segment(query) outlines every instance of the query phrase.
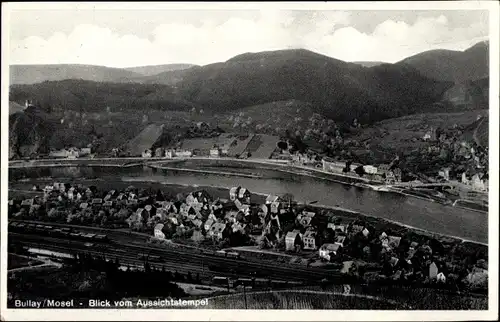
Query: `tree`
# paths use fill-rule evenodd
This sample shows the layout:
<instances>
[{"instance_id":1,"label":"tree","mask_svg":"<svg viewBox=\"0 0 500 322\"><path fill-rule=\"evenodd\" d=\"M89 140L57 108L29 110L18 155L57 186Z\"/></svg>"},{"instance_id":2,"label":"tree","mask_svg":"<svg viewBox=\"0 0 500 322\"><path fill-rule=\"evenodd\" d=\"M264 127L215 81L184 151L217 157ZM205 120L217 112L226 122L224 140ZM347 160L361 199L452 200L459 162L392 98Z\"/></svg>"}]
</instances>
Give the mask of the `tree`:
<instances>
[{"instance_id":1,"label":"tree","mask_svg":"<svg viewBox=\"0 0 500 322\"><path fill-rule=\"evenodd\" d=\"M165 201L165 198L161 190L159 189L158 188L156 195L156 201Z\"/></svg>"},{"instance_id":2,"label":"tree","mask_svg":"<svg viewBox=\"0 0 500 322\"><path fill-rule=\"evenodd\" d=\"M223 249L226 248L230 246L230 242L229 238L225 238L219 242L219 248Z\"/></svg>"},{"instance_id":3,"label":"tree","mask_svg":"<svg viewBox=\"0 0 500 322\"><path fill-rule=\"evenodd\" d=\"M259 249L265 249L269 248L269 242L266 236L264 235L263 235L259 237L257 241L257 246L258 244Z\"/></svg>"},{"instance_id":4,"label":"tree","mask_svg":"<svg viewBox=\"0 0 500 322\"><path fill-rule=\"evenodd\" d=\"M283 141L279 141L277 144L278 148L282 150L286 150L288 149L288 145L287 143Z\"/></svg>"},{"instance_id":5,"label":"tree","mask_svg":"<svg viewBox=\"0 0 500 322\"><path fill-rule=\"evenodd\" d=\"M324 243L328 243L334 240L335 236L335 232L330 228L323 230L323 235L322 233L323 241Z\"/></svg>"},{"instance_id":6,"label":"tree","mask_svg":"<svg viewBox=\"0 0 500 322\"><path fill-rule=\"evenodd\" d=\"M294 195L290 193L285 193L281 198L284 202L289 204L293 203L294 199Z\"/></svg>"},{"instance_id":7,"label":"tree","mask_svg":"<svg viewBox=\"0 0 500 322\"><path fill-rule=\"evenodd\" d=\"M363 166L359 166L355 169L355 173L359 175L361 178L366 172L364 170Z\"/></svg>"},{"instance_id":8,"label":"tree","mask_svg":"<svg viewBox=\"0 0 500 322\"><path fill-rule=\"evenodd\" d=\"M148 261L145 261L144 264L144 269L146 273L152 272L151 271L151 267Z\"/></svg>"},{"instance_id":9,"label":"tree","mask_svg":"<svg viewBox=\"0 0 500 322\"><path fill-rule=\"evenodd\" d=\"M201 243L205 238L200 230L195 230L191 238L194 242L199 243Z\"/></svg>"},{"instance_id":10,"label":"tree","mask_svg":"<svg viewBox=\"0 0 500 322\"><path fill-rule=\"evenodd\" d=\"M345 168L343 170L344 173L346 173L350 172L350 167L352 163L351 161L347 161L346 164Z\"/></svg>"}]
</instances>

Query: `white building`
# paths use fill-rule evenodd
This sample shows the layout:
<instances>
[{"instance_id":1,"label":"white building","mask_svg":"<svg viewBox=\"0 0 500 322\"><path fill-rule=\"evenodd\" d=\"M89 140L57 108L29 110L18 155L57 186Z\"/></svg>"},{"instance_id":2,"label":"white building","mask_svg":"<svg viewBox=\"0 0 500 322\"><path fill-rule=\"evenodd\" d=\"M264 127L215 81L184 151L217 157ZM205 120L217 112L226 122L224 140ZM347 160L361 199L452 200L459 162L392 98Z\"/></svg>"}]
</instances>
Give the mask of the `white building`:
<instances>
[{"instance_id":1,"label":"white building","mask_svg":"<svg viewBox=\"0 0 500 322\"><path fill-rule=\"evenodd\" d=\"M142 153L142 157L145 158L151 158L152 156L152 151L149 149L143 152Z\"/></svg>"},{"instance_id":2,"label":"white building","mask_svg":"<svg viewBox=\"0 0 500 322\"><path fill-rule=\"evenodd\" d=\"M212 148L214 149L210 149L210 157L212 157L216 158L220 157L221 152L219 148Z\"/></svg>"},{"instance_id":3,"label":"white building","mask_svg":"<svg viewBox=\"0 0 500 322\"><path fill-rule=\"evenodd\" d=\"M289 232L288 232L285 237L285 241L286 249L287 251L291 251L295 250L295 245L301 242L302 238L302 236L299 230L294 230Z\"/></svg>"},{"instance_id":4,"label":"white building","mask_svg":"<svg viewBox=\"0 0 500 322\"><path fill-rule=\"evenodd\" d=\"M450 169L448 168L443 168L442 170L438 172L438 175L446 180L449 180L449 175Z\"/></svg>"},{"instance_id":5,"label":"white building","mask_svg":"<svg viewBox=\"0 0 500 322\"><path fill-rule=\"evenodd\" d=\"M61 149L63 150L56 151L52 151L48 154L52 157L59 158L67 158L69 154L69 151L65 149Z\"/></svg>"},{"instance_id":6,"label":"white building","mask_svg":"<svg viewBox=\"0 0 500 322\"><path fill-rule=\"evenodd\" d=\"M179 150L175 151L175 156L178 157L190 157L194 154L191 151L187 150Z\"/></svg>"},{"instance_id":7,"label":"white building","mask_svg":"<svg viewBox=\"0 0 500 322\"><path fill-rule=\"evenodd\" d=\"M486 191L488 190L488 186L487 181L483 180L479 174L475 174L470 182L471 185L473 190L478 191Z\"/></svg>"},{"instance_id":8,"label":"white building","mask_svg":"<svg viewBox=\"0 0 500 322\"><path fill-rule=\"evenodd\" d=\"M363 168L365 172L365 173L370 174L377 174L377 169L378 171L377 167L370 165L366 165L364 166L363 167Z\"/></svg>"}]
</instances>

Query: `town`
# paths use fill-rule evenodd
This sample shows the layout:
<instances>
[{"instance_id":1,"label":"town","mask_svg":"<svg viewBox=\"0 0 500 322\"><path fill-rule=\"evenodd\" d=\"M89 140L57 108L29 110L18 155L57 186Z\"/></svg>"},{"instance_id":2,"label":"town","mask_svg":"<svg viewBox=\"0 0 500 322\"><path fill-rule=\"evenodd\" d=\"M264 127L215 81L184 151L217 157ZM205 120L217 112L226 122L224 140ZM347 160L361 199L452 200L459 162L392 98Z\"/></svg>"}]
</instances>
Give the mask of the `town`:
<instances>
[{"instance_id":1,"label":"town","mask_svg":"<svg viewBox=\"0 0 500 322\"><path fill-rule=\"evenodd\" d=\"M138 189L131 186L123 190L100 191L96 186L86 187L80 184L55 182L42 188L35 185L34 189L44 194L30 199L9 199L9 218L13 220L37 221L115 229L126 229L151 235L151 242L160 243L165 240L194 247L258 257L273 262L287 260L306 267L327 268L370 281L402 281L406 283L431 284L458 290L471 288L477 291L487 287L487 254L484 249L465 247L463 243L449 238L435 237L386 223L382 220L372 220L340 211L298 204L291 195L259 197L243 187L230 188L227 198L213 198L206 190L199 190L170 199L159 190Z\"/></svg>"}]
</instances>

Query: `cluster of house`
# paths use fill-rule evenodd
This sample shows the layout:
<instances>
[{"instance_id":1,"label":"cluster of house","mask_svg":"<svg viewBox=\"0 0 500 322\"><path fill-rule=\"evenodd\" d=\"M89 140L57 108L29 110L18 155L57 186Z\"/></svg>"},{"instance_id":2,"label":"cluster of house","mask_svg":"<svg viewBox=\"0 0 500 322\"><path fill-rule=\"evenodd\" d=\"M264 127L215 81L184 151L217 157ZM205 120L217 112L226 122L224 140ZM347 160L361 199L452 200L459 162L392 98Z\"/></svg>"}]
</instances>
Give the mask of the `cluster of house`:
<instances>
[{"instance_id":1,"label":"cluster of house","mask_svg":"<svg viewBox=\"0 0 500 322\"><path fill-rule=\"evenodd\" d=\"M401 278L401 274L404 274L406 278L414 273L412 265L412 261L419 250L419 256L423 256L419 261L423 260L428 271L428 277L432 280L439 282L446 282L446 275L441 268L431 259L432 250L429 245L420 245L416 242L411 242L404 256L400 255L400 246L402 237L389 235L383 232L375 236L368 228L363 225L355 224L348 224L328 223L327 228L335 232L333 241L317 245L317 236L320 232L315 228L310 225L311 220L316 214L306 211L298 215L297 220L306 228L305 232L295 229L287 233L285 239L285 247L286 251L292 251L296 252L302 250L317 251L320 259L330 262L350 247L350 241L357 235L371 242L377 241L381 247L381 253L386 255L383 260L394 270L394 274ZM370 253L370 246L367 245L363 247L363 253ZM405 266L404 270L400 269Z\"/></svg>"},{"instance_id":2,"label":"cluster of house","mask_svg":"<svg viewBox=\"0 0 500 322\"><path fill-rule=\"evenodd\" d=\"M481 192L488 192L489 183L487 173L479 171L475 173L471 176L465 171L461 174L459 182L474 191ZM454 182L459 181L450 177L450 173L451 169L450 167L445 167L438 171L438 177L439 177L447 181Z\"/></svg>"},{"instance_id":3,"label":"cluster of house","mask_svg":"<svg viewBox=\"0 0 500 322\"><path fill-rule=\"evenodd\" d=\"M457 183L459 182L474 191L483 192L488 192L488 159L487 161L488 152L487 148L480 151L480 148L468 142L456 142L451 146L454 159L459 161L453 162L448 166L438 170L437 177L448 181Z\"/></svg>"},{"instance_id":4,"label":"cluster of house","mask_svg":"<svg viewBox=\"0 0 500 322\"><path fill-rule=\"evenodd\" d=\"M192 151L188 150L178 149L166 149L161 147L159 148L154 149L156 150L151 149L147 149L143 152L142 153L142 157L145 158L150 158L154 157L163 158L168 158L170 159L175 157L182 158L188 158L192 156L194 156L193 155Z\"/></svg>"},{"instance_id":5,"label":"cluster of house","mask_svg":"<svg viewBox=\"0 0 500 322\"><path fill-rule=\"evenodd\" d=\"M488 165L488 147L483 148L473 141L469 142L460 139L462 132L456 124L454 128L442 131L438 134L436 129L432 128L426 132L422 139L432 144L420 152L429 155L438 155L442 158L451 158L453 160L448 167L439 170L438 177L448 180L457 180L473 189L477 191L487 191L487 180L483 180L483 174L487 171ZM464 175L464 171L458 169L463 167L476 169L472 173ZM453 178L450 178L450 172L454 173ZM478 120L482 117L478 115Z\"/></svg>"},{"instance_id":6,"label":"cluster of house","mask_svg":"<svg viewBox=\"0 0 500 322\"><path fill-rule=\"evenodd\" d=\"M219 241L227 237L233 233L240 232L243 234L248 234L251 228L249 217L251 213L250 201L251 197L250 191L241 187L233 187L230 191L229 197L231 202L229 203L218 200L213 200L208 193L202 190L188 194L184 200L175 202L169 201L159 201L149 200L144 207L140 207L126 220L130 227L142 226L145 221L154 227L154 237L162 239L167 238L166 232L193 230L192 239L208 238Z\"/></svg>"},{"instance_id":7,"label":"cluster of house","mask_svg":"<svg viewBox=\"0 0 500 322\"><path fill-rule=\"evenodd\" d=\"M87 147L86 148L82 148L70 147L71 148L66 148L59 150L54 151L50 151L49 156L55 158L62 158L75 159L81 157L91 157L92 153L91 148Z\"/></svg>"},{"instance_id":8,"label":"cluster of house","mask_svg":"<svg viewBox=\"0 0 500 322\"><path fill-rule=\"evenodd\" d=\"M336 160L329 157L324 157L322 160L322 169L327 172L343 174L350 173L354 174L357 173L358 169L362 168L362 172L363 176L375 182L384 182L388 184L399 182L401 182L402 173L400 168L391 166L393 164L382 164L378 166L368 165L363 165L355 163L349 163L342 161Z\"/></svg>"},{"instance_id":9,"label":"cluster of house","mask_svg":"<svg viewBox=\"0 0 500 322\"><path fill-rule=\"evenodd\" d=\"M248 189L241 187L230 188L229 201L215 200L204 190L196 191L187 195L184 200L168 201L151 194L139 192L136 188L130 187L123 191L113 190L105 192L99 192L95 186L85 187L79 184L74 186L66 183L55 182L42 188L34 185L33 190L43 190L43 198L40 197L22 200L18 208L24 210L14 213L9 207L9 213L15 216L22 214L32 214L43 206L49 205L50 211L59 212L65 212L64 217L68 222L79 213L96 216L99 214L111 217L115 214L119 214L121 220L131 228L139 230L153 228L155 236L160 238L165 237L164 228L185 230L192 229L199 231L206 237L221 240L229 234L237 232L248 234L251 228L259 226L261 219L253 220L256 225L249 225L251 215L257 216L256 209L250 206L251 198L251 193ZM14 206L15 200L9 200L9 206Z\"/></svg>"}]
</instances>

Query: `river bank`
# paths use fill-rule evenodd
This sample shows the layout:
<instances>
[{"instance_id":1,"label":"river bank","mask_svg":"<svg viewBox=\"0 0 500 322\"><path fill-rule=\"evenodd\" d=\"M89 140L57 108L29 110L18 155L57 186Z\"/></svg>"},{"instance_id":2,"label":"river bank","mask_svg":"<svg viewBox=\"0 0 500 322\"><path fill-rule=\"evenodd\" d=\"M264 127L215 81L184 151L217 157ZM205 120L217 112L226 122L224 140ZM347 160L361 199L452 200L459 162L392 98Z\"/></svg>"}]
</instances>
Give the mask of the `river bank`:
<instances>
[{"instance_id":1,"label":"river bank","mask_svg":"<svg viewBox=\"0 0 500 322\"><path fill-rule=\"evenodd\" d=\"M242 165L247 167L249 163L259 164L259 169L267 169L292 174L306 176L331 182L351 185L360 188L373 190L373 191L394 193L431 202L436 202L446 206L457 207L468 210L479 212L488 213L487 208L479 204L473 204L469 206L460 205L456 205L455 200L444 197L438 197L431 194L427 194L412 190L395 188L364 178L356 177L344 174L328 172L321 169L316 168L279 163L241 160L237 159L218 159L201 158L197 159L180 159L147 163L147 166L153 168L161 170L179 171L201 173L209 173L222 175L248 177L259 176L235 171L226 171L230 167L237 169ZM191 166L184 163L193 161L208 161L209 166L193 164ZM219 170L215 171L211 168L220 168L226 170ZM171 165L181 164L181 166L173 166ZM168 166L163 165L168 164Z\"/></svg>"},{"instance_id":2,"label":"river bank","mask_svg":"<svg viewBox=\"0 0 500 322\"><path fill-rule=\"evenodd\" d=\"M38 167L9 169L10 188L16 189L15 183L21 184L23 180L27 180L20 190L28 190L32 188L35 179L45 177L55 181L81 181L85 178L90 182L98 183L117 182L127 182L135 184L141 181L148 181L147 184L159 183L158 187L166 185L175 185L189 187L217 187L228 189L236 185L247 187L253 192L258 192L264 195L291 193L300 201L307 202L318 200L320 204L331 207L338 205L339 209L350 210L354 213L369 214L377 218L382 218L411 227L416 227L447 236L457 236L462 239L487 244L488 238L488 220L487 213L474 211L460 207L444 206L424 198L416 198L393 192L379 192L372 188L364 189L362 184L352 183L334 180L327 180L322 176L315 176L289 171L279 171L270 166L256 167L248 167L248 163L238 161L242 170L221 174L217 170L210 174L205 171L192 172L190 168L185 171L156 169L145 164L137 166L109 166L105 167L76 165L65 167ZM257 175L243 177L236 175L240 173L257 173ZM273 168L273 171L261 170L264 168ZM337 184L328 184L333 181ZM11 194L17 194L14 190Z\"/></svg>"},{"instance_id":3,"label":"river bank","mask_svg":"<svg viewBox=\"0 0 500 322\"><path fill-rule=\"evenodd\" d=\"M93 158L67 159L19 160L8 162L11 169L45 167L49 168L82 166L111 167L129 168L142 165L161 170L179 171L206 174L252 178L265 178L251 173L246 173L239 171L227 171L227 168L250 167L298 175L305 176L337 183L350 185L375 191L396 193L411 197L477 212L489 213L486 206L470 201L458 204L453 199L436 197L431 194L423 195L419 192L406 189L398 189L383 185L382 182L377 182L364 178L341 173L328 172L318 168L294 165L282 160L221 158L197 157L168 159L164 158L149 158L131 157L127 158ZM177 166L187 162L188 166ZM203 163L189 166L190 163ZM209 168L216 168L215 170Z\"/></svg>"},{"instance_id":4,"label":"river bank","mask_svg":"<svg viewBox=\"0 0 500 322\"><path fill-rule=\"evenodd\" d=\"M296 199L297 204L301 206L306 206L318 212L324 211L328 211L345 221L363 220L377 227L383 226L390 230L403 235L410 231L432 238L449 242L452 241L464 243L470 243L487 247L487 243L482 242L448 234L443 234L424 229L395 220L384 218L367 213L361 212L338 206L334 206L318 203L311 204L314 200L310 200ZM229 187L215 185L207 186L192 184L173 184L168 182L155 179L133 178L126 178L119 180L96 180L92 179L78 180L78 182L87 185L92 184L103 190L119 189L124 189L131 186L141 189L161 189L168 198L175 198L177 194L187 194L195 190L202 189L207 191L213 198L228 199L229 195ZM49 184L54 181L48 178L44 179L13 183L9 187L9 198L22 197L36 193L30 190L33 184L37 184L41 186L45 184ZM259 204L264 203L268 194L256 191L252 191L252 202Z\"/></svg>"}]
</instances>

